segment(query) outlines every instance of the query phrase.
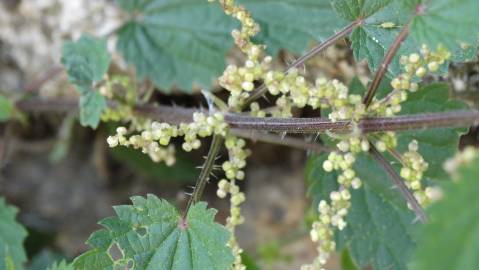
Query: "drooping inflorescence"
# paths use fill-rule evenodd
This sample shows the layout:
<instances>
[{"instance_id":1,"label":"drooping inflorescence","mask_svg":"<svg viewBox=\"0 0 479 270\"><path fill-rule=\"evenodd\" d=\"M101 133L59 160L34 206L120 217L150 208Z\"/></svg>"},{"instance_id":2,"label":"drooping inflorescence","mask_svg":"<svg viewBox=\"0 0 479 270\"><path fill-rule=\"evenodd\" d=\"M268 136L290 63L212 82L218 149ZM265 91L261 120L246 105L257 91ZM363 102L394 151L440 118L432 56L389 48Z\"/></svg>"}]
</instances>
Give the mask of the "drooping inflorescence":
<instances>
[{"instance_id":1,"label":"drooping inflorescence","mask_svg":"<svg viewBox=\"0 0 479 270\"><path fill-rule=\"evenodd\" d=\"M239 139L233 136L228 136L225 141L225 145L228 151L229 160L224 162L222 166L227 179L222 179L218 184L217 196L224 199L229 193L231 206L230 209L230 215L227 219L226 224L227 229L230 231L232 236L228 244L231 248L235 257L234 268L240 270L245 269L245 266L242 264L241 257L242 250L238 244L235 235L235 227L243 223L244 219L241 214L241 210L240 206L245 200L245 194L240 191L237 181L240 181L244 179L245 175L243 170L246 165L246 159L250 154L249 150L245 149L246 143L243 139Z\"/></svg>"},{"instance_id":2,"label":"drooping inflorescence","mask_svg":"<svg viewBox=\"0 0 479 270\"><path fill-rule=\"evenodd\" d=\"M389 117L397 115L401 110L401 103L407 100L408 93L418 91L418 82L429 72L435 72L450 57L450 53L440 46L436 52L431 52L424 46L420 53L402 57L400 62L405 71L391 82L393 91L382 99L374 98L369 108L363 104L361 95L351 94L347 86L337 80L319 78L313 83L309 82L298 69L290 69L286 72L271 69L272 57L265 55L265 46L252 43L251 38L259 32L259 26L253 19L251 13L241 6L235 4L235 0L218 0L226 13L241 22L241 29L232 31L232 35L238 48L246 55L243 66L229 65L219 79L219 84L230 93L227 108L230 112L240 112L244 109L245 101L255 89L255 82L263 82L268 93L276 98L274 107L263 111L258 102L252 102L249 107L251 115L255 117L293 117L293 108L303 108L307 106L317 110L322 110L333 123L342 120L349 120L354 130L347 134L326 133L337 143L321 166L328 173L336 172L339 187L317 205L318 219L313 224L310 233L311 239L316 243L319 254L312 264L302 266L304 270L322 269L330 255L336 248L334 235L336 230L343 230L347 225L347 215L351 206L351 190L361 188L362 181L355 172L354 167L358 154L368 152L373 145L380 152L392 151L402 165L400 173L407 186L414 194L419 203L424 205L431 201L433 192L421 182L428 165L419 153L418 141L412 141L404 154L394 152L398 144L395 132L384 132L367 135L362 133L358 124L364 117ZM226 227L232 233L228 244L236 258L232 269L241 270L246 269L241 260L241 251L234 233L236 227L244 222L240 206L245 200L245 194L241 192L238 183L245 178L244 170L250 151L246 149L246 142L232 135L221 112L197 113L193 115L192 122L175 125L149 121L141 121L128 128L118 127L115 135L108 137L107 142L112 148L119 145L139 149L150 156L153 161L172 165L175 161L174 148L170 143L173 138L183 137L182 149L188 152L197 149L202 145L200 139L216 135L225 138L224 144L228 152L228 160L221 165L226 177L218 182L217 196L221 198L229 197L231 205ZM105 117L115 118L115 111L108 111ZM110 97L111 91L104 94Z\"/></svg>"},{"instance_id":3,"label":"drooping inflorescence","mask_svg":"<svg viewBox=\"0 0 479 270\"><path fill-rule=\"evenodd\" d=\"M312 225L311 237L314 242L318 242L319 257L310 265L303 266L302 270L322 269L331 252L335 251L334 231L343 229L347 225L345 219L349 208L351 195L349 191L350 188L356 189L361 186L361 181L356 175L353 168L357 153L368 152L370 148L370 142L373 142L377 150L381 152L389 151L393 152L402 165L400 175L404 178L406 185L413 193L417 201L422 205L428 204L436 195L435 189L431 187L424 187L421 181L428 165L419 152L419 146L417 141L412 141L409 145L408 151L402 154L394 152L397 145L397 138L395 132L386 132L369 135L363 135L360 131L354 132L345 137L330 134L332 138L342 138L336 145L337 150L332 152L323 163L323 169L327 172L337 171L341 172L337 180L340 185L339 190L330 193L329 201L323 200L318 204L319 219ZM366 108L362 104L360 98L354 95L349 95L347 89L340 87L333 97L334 102L324 106L332 110L328 117L333 121L351 119L353 127L355 122L365 117L378 117L393 116L401 111L401 103L407 100L408 91L413 92L418 90L418 82L426 75L427 71L434 72L450 57L450 53L441 47L435 52L431 52L423 45L421 55L413 54L401 57L401 63L404 67L405 72L393 80L391 84L393 91L383 99L374 99L370 107Z\"/></svg>"}]
</instances>

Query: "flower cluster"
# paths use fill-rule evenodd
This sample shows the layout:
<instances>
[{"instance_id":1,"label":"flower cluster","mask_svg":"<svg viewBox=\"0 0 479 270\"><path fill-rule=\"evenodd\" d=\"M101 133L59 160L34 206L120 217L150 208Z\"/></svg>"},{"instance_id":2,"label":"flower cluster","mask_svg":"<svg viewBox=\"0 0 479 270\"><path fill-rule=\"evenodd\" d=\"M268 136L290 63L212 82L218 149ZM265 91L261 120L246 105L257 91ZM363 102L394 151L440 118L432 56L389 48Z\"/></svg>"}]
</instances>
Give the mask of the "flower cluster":
<instances>
[{"instance_id":1,"label":"flower cluster","mask_svg":"<svg viewBox=\"0 0 479 270\"><path fill-rule=\"evenodd\" d=\"M404 72L390 82L393 90L390 94L381 100L374 100L368 113L383 116L393 116L401 111L401 103L407 99L407 92L416 92L419 88L418 81L422 79L428 72L435 72L439 70L440 66L444 64L451 56L451 54L448 50L441 46L434 52L431 51L423 44L420 54L416 53L411 54L408 56L402 56L399 63L403 66Z\"/></svg>"},{"instance_id":2,"label":"flower cluster","mask_svg":"<svg viewBox=\"0 0 479 270\"><path fill-rule=\"evenodd\" d=\"M236 18L241 24L241 30L233 30L232 35L237 46L246 56L246 60L243 66L239 67L234 65L229 65L219 79L219 84L229 92L228 105L229 109L240 112L244 106L244 102L255 88L255 81L260 80L264 80L264 75L271 67L272 58L269 56L264 56L264 45L256 45L250 39L259 32L259 25L255 22L250 13L243 7L235 4L235 0L219 0L226 14ZM228 244L232 249L235 259L232 269L239 270L247 269L242 263L241 255L242 251L238 244L234 234L236 226L243 223L244 219L241 215L240 205L245 201L245 195L241 192L235 181L244 179L245 175L243 170L246 165L246 159L250 152L244 148L246 144L244 140L229 135L224 142L229 154L229 160L223 163L222 167L225 173L226 179L222 179L218 184L218 188L217 195L221 198L225 198L229 193L231 205L230 210L230 215L227 219L226 226L231 233L231 237ZM260 110L258 103L251 103L251 113L256 116L260 117L264 117L265 113ZM215 0L207 0L212 3Z\"/></svg>"},{"instance_id":3,"label":"flower cluster","mask_svg":"<svg viewBox=\"0 0 479 270\"><path fill-rule=\"evenodd\" d=\"M121 121L126 122L131 122L133 127L136 129L141 129L145 122L150 121L133 115L133 107L136 103L138 96L137 92L131 82L130 78L123 76L116 75L111 77L105 76L106 80L104 84L100 86L99 93L106 98L111 100L115 100L115 107L108 107L104 109L101 116L101 120L105 122L112 121L117 122Z\"/></svg>"},{"instance_id":4,"label":"flower cluster","mask_svg":"<svg viewBox=\"0 0 479 270\"><path fill-rule=\"evenodd\" d=\"M184 137L185 141L181 147L188 152L197 149L201 146L201 142L198 137L204 138L216 134L226 136L228 128L221 113L216 113L210 116L200 113L194 113L192 123L183 123L177 126L166 123L153 122L148 126L142 129L141 133L132 135L127 138L128 130L124 127L117 128L115 135L108 137L107 141L110 147L115 147L119 145L141 149L143 153L147 154L151 157L153 161L158 162L164 161L167 165L171 166L175 163L174 146L164 147L169 145L171 139L180 136Z\"/></svg>"},{"instance_id":5,"label":"flower cluster","mask_svg":"<svg viewBox=\"0 0 479 270\"><path fill-rule=\"evenodd\" d=\"M300 75L298 69L292 69L287 74L277 71L270 71L267 73L264 81L269 93L274 96L280 96L276 102L276 109L272 114L273 116L284 117L292 117L291 109L294 107L302 108L308 105L315 109L321 108L324 109L331 108L332 112L328 116L334 122L340 120L348 119L359 120L365 113L365 106L362 104L360 95L349 94L349 89L343 84L337 80L328 80L324 78L320 78L316 80L315 85L310 84L304 77Z\"/></svg>"},{"instance_id":6,"label":"flower cluster","mask_svg":"<svg viewBox=\"0 0 479 270\"><path fill-rule=\"evenodd\" d=\"M428 169L428 164L420 154L418 151L419 146L417 141L413 140L408 147L408 151L403 154L401 158L401 161L403 165L400 172L401 177L406 181L406 185L413 191L416 198L421 205L425 205L431 200L429 199L427 193L422 187L421 181L423 177L424 172Z\"/></svg>"},{"instance_id":7,"label":"flower cluster","mask_svg":"<svg viewBox=\"0 0 479 270\"><path fill-rule=\"evenodd\" d=\"M338 144L345 152L340 152L334 151L329 154L328 159L323 162L323 169L327 172L340 171L341 173L337 180L340 185L339 190L331 192L329 197L330 203L325 200L321 200L318 206L319 219L313 223L310 233L311 239L319 244L317 248L319 255L312 264L303 266L302 270L324 269L322 267L326 262L332 252L334 252L336 245L334 239L334 229L343 230L347 225L345 218L351 205L350 201L351 197L350 188L356 189L360 188L362 184L360 179L352 168L356 160L354 152L346 152L352 149L346 146L347 141L342 141ZM364 150L366 151L370 148Z\"/></svg>"},{"instance_id":8,"label":"flower cluster","mask_svg":"<svg viewBox=\"0 0 479 270\"><path fill-rule=\"evenodd\" d=\"M241 215L240 205L245 201L245 194L241 192L236 182L244 179L245 175L243 169L246 165L246 159L250 154L249 150L245 149L246 143L243 139L239 139L233 136L228 136L224 142L229 154L229 160L224 162L222 166L227 179L219 180L217 194L219 198L224 198L230 193L230 201L231 205L230 210L230 216L227 218L226 227L230 231L232 236L227 244L232 248L232 250L235 257L234 270L242 270L246 268L241 261L241 254L243 250L240 248L234 235L235 227L243 223L244 219Z\"/></svg>"},{"instance_id":9,"label":"flower cluster","mask_svg":"<svg viewBox=\"0 0 479 270\"><path fill-rule=\"evenodd\" d=\"M235 4L235 0L218 0L222 6L225 13L236 19L240 22L242 27L241 30L233 29L232 35L235 41L235 43L246 55L250 49L255 46L251 41L251 37L255 36L259 32L260 28L258 24L254 20L251 15L251 13L242 6ZM214 2L216 0L207 0L210 2Z\"/></svg>"},{"instance_id":10,"label":"flower cluster","mask_svg":"<svg viewBox=\"0 0 479 270\"><path fill-rule=\"evenodd\" d=\"M478 152L476 148L471 146L468 146L458 153L452 158L446 161L443 166L446 171L455 178L457 178L457 172L460 167L466 164L468 164L475 160L474 159L478 157Z\"/></svg>"},{"instance_id":11,"label":"flower cluster","mask_svg":"<svg viewBox=\"0 0 479 270\"><path fill-rule=\"evenodd\" d=\"M407 91L413 92L419 90L417 81L425 76L427 71L434 72L450 57L450 53L441 47L435 52L430 52L424 45L420 54L412 54L401 58L401 63L404 67L405 72L391 82L393 91L382 100L375 99L369 108L364 107L360 96L350 94L348 88L336 81L329 81L322 79L317 80L315 87L308 86L308 83L294 72L285 76L278 74L269 74L267 84L271 94L283 94L282 98L288 101L282 101L283 108L294 106L302 107L308 104L314 108L330 108L329 119L333 122L340 120L351 119L353 130L351 134L342 135L330 134L330 137L340 139L336 146L338 150L331 153L323 163L323 169L327 172L340 171L337 181L340 185L339 190L330 193L329 201L323 200L318 204L319 219L312 224L311 239L318 244L319 257L310 265L305 265L302 269L321 269L330 255L335 250L334 229L342 230L346 225L345 217L350 207L350 188L356 189L361 186L361 180L357 177L353 167L357 154L361 152L369 152L371 140L378 151L383 152L397 148L397 138L395 132L386 132L366 136L354 128L357 122L366 116L392 116L401 111L401 103L407 99ZM416 140L410 143L408 151L398 157L403 165L401 175L405 180L407 186L413 191L418 202L424 205L430 202L437 192L432 188L423 189L421 182L424 173L427 169L428 165L418 151L418 144ZM283 109L282 116L288 116Z\"/></svg>"},{"instance_id":12,"label":"flower cluster","mask_svg":"<svg viewBox=\"0 0 479 270\"><path fill-rule=\"evenodd\" d=\"M232 31L232 35L238 48L246 55L247 59L242 67L238 67L234 65L229 65L226 69L223 75L218 79L221 86L230 92L230 96L228 100L229 107L240 111L243 105L245 99L249 97L249 93L255 89L254 81L263 79L267 70L269 70L272 58L269 56L263 57L265 46L254 44L250 39L259 32L260 28L258 24L253 19L250 12L246 10L243 6L236 5L234 0L219 0L226 14L235 18L241 23L241 30L236 29ZM214 0L207 0L210 2L214 2Z\"/></svg>"}]
</instances>

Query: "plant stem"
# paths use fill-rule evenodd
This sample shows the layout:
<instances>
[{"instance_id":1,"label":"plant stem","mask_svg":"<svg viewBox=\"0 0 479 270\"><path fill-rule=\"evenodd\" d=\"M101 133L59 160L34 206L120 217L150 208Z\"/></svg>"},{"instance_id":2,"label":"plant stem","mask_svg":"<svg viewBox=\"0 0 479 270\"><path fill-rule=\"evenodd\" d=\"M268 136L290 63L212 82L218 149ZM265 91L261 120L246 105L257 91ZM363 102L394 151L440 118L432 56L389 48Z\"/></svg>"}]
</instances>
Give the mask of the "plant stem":
<instances>
[{"instance_id":1,"label":"plant stem","mask_svg":"<svg viewBox=\"0 0 479 270\"><path fill-rule=\"evenodd\" d=\"M366 93L363 99L363 103L365 104L366 108L370 105L377 90L393 59L401 45L403 41L407 38L409 31L409 21L403 28L392 44L384 58L382 63L378 70L376 71L375 76Z\"/></svg>"},{"instance_id":2,"label":"plant stem","mask_svg":"<svg viewBox=\"0 0 479 270\"><path fill-rule=\"evenodd\" d=\"M41 77L37 78L31 82L24 86L23 91L25 93L30 93L38 90L46 83L50 80L54 78L58 75L63 71L63 67L59 66L54 66L46 71Z\"/></svg>"},{"instance_id":3,"label":"plant stem","mask_svg":"<svg viewBox=\"0 0 479 270\"><path fill-rule=\"evenodd\" d=\"M302 139L274 134L258 131L257 132L253 131L236 129L232 129L231 133L236 136L249 139L253 141L258 141L273 144L286 146L302 150L311 151L317 154L324 152L330 152L332 149L320 144L306 141Z\"/></svg>"},{"instance_id":4,"label":"plant stem","mask_svg":"<svg viewBox=\"0 0 479 270\"><path fill-rule=\"evenodd\" d=\"M363 23L363 20L360 19L353 22L323 42L312 49L289 65L285 72L287 74L292 70L302 65L310 59L316 55L329 47L333 45L340 39L350 34L355 28ZM266 85L263 82L245 101L244 108L250 104L261 97L266 93L267 89Z\"/></svg>"},{"instance_id":5,"label":"plant stem","mask_svg":"<svg viewBox=\"0 0 479 270\"><path fill-rule=\"evenodd\" d=\"M349 120L344 120L333 122L326 118L266 118L260 119L252 117L233 115L227 115L225 118L227 122L232 128L252 130L258 130L275 132L298 133L310 133L314 134L321 133L338 133L345 134L355 132L360 132L364 134L387 131L398 131L419 130L435 128L443 128L466 127L479 123L479 111L472 110L470 111L456 111L425 114L406 115L394 117L376 118L368 118L361 120L355 125Z\"/></svg>"},{"instance_id":6,"label":"plant stem","mask_svg":"<svg viewBox=\"0 0 479 270\"><path fill-rule=\"evenodd\" d=\"M368 118L361 120L355 125L349 120L343 120L332 123L328 118L258 118L233 114L229 114L225 115L225 121L229 124L231 128L239 130L280 132L293 133L304 133L315 134L328 132L345 134L358 131L364 134L387 131L401 131L418 130L436 128L445 128L468 127L479 123L479 111L475 110L467 111L454 111L425 114L403 115L403 116L379 118ZM172 124L187 123L192 121L192 114L200 109L165 106L142 105L134 107L134 113L140 116ZM27 100L23 100L16 103L17 109L24 112L69 112L77 109L77 101L73 100L49 99L46 100L35 98ZM113 102L109 102L109 106L113 108L117 105Z\"/></svg>"},{"instance_id":7,"label":"plant stem","mask_svg":"<svg viewBox=\"0 0 479 270\"><path fill-rule=\"evenodd\" d=\"M412 193L405 184L404 181L396 171L392 167L386 159L376 148L373 144L370 144L370 152L373 157L384 169L389 176L393 183L399 190L402 194L405 199L416 215L417 219L423 223L427 223L427 218L425 213L423 209L418 202Z\"/></svg>"},{"instance_id":8,"label":"plant stem","mask_svg":"<svg viewBox=\"0 0 479 270\"><path fill-rule=\"evenodd\" d=\"M216 158L223 143L224 139L221 135L214 135L212 140L206 160L202 168L199 176L190 199L189 199L185 214L186 215L191 206L199 201L204 191L206 185L209 181L211 174L213 168L216 160Z\"/></svg>"}]
</instances>

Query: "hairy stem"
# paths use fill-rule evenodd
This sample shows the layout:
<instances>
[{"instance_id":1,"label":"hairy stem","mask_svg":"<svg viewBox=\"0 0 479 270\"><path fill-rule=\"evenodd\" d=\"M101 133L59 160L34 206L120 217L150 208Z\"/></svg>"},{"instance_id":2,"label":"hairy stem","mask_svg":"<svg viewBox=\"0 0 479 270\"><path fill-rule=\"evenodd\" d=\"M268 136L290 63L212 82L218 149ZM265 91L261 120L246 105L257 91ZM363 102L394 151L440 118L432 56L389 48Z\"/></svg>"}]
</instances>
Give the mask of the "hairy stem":
<instances>
[{"instance_id":1,"label":"hairy stem","mask_svg":"<svg viewBox=\"0 0 479 270\"><path fill-rule=\"evenodd\" d=\"M257 131L258 132L253 131L236 129L232 129L231 133L236 136L249 139L253 141L259 141L267 143L281 145L290 147L302 150L311 151L317 154L324 152L330 152L332 149L320 144L312 142L309 142L303 139L292 137L286 136L282 136L265 132Z\"/></svg>"},{"instance_id":2,"label":"hairy stem","mask_svg":"<svg viewBox=\"0 0 479 270\"><path fill-rule=\"evenodd\" d=\"M364 134L387 131L400 131L419 130L437 128L468 127L474 125L479 124L479 111L475 110L467 111L455 111L424 114L405 115L395 117L373 118L368 118L361 120L355 124L349 120L344 120L333 122L326 118L258 118L233 114L229 114L225 115L225 120L232 128L237 130L260 131L315 134L328 132L345 134L355 132L360 132ZM192 114L200 109L166 106L143 105L134 107L134 111L138 116L147 117L159 121L166 122L172 124L187 123L192 121ZM23 100L16 103L17 109L24 112L69 112L77 109L77 101L73 100L50 99L46 100L33 98L35 99ZM109 106L113 108L117 105L113 102L109 102Z\"/></svg>"},{"instance_id":3,"label":"hairy stem","mask_svg":"<svg viewBox=\"0 0 479 270\"><path fill-rule=\"evenodd\" d=\"M285 72L287 74L292 70L302 65L310 59L319 53L323 51L329 47L335 44L339 39L343 38L351 33L355 28L363 23L363 20L356 20L326 40L322 43L312 49L289 65ZM246 99L244 107L248 106L250 104L265 94L267 90L266 84L262 84Z\"/></svg>"},{"instance_id":4,"label":"hairy stem","mask_svg":"<svg viewBox=\"0 0 479 270\"><path fill-rule=\"evenodd\" d=\"M405 184L404 181L396 171L392 167L383 155L377 150L373 144L370 144L370 152L373 158L377 161L379 165L381 165L389 176L393 183L399 190L407 202L414 212L418 220L423 223L427 223L427 218L425 212L412 193Z\"/></svg>"},{"instance_id":5,"label":"hairy stem","mask_svg":"<svg viewBox=\"0 0 479 270\"><path fill-rule=\"evenodd\" d=\"M356 124L349 120L344 120L333 122L326 118L258 118L234 115L227 115L225 118L229 125L234 128L252 130L258 130L275 132L298 133L309 133L313 134L322 133L337 133L344 134L358 132L365 134L370 133L389 131L400 131L419 130L437 128L467 127L479 123L479 111L473 110L469 111L455 111L425 114L406 115L394 117L376 118L368 118L361 120Z\"/></svg>"},{"instance_id":6,"label":"hairy stem","mask_svg":"<svg viewBox=\"0 0 479 270\"><path fill-rule=\"evenodd\" d=\"M378 70L376 71L375 76L366 93L363 99L363 102L367 108L371 103L375 94L393 59L400 47L403 41L407 38L409 31L409 22L403 28L392 44L384 58Z\"/></svg>"},{"instance_id":7,"label":"hairy stem","mask_svg":"<svg viewBox=\"0 0 479 270\"><path fill-rule=\"evenodd\" d=\"M211 171L212 171L215 164L216 158L220 150L224 140L220 135L214 135L212 140L206 160L203 166L202 166L200 174L198 178L193 192L186 208L185 215L193 204L197 203L202 196L206 185L209 181L211 175Z\"/></svg>"}]
</instances>

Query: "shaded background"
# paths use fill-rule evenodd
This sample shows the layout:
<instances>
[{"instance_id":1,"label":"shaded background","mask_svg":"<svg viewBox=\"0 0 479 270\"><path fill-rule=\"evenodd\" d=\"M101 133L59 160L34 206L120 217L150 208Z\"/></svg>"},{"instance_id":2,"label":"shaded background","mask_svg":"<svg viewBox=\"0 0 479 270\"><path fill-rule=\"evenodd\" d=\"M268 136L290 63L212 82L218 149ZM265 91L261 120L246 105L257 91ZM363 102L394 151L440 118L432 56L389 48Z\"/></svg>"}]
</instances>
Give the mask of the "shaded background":
<instances>
[{"instance_id":1,"label":"shaded background","mask_svg":"<svg viewBox=\"0 0 479 270\"><path fill-rule=\"evenodd\" d=\"M88 248L84 243L90 234L99 227L95 224L102 218L113 215L111 205L128 204L130 196L153 193L183 208L199 171L206 148L187 155L177 150L177 164L170 168L152 163L148 157L139 152L124 148L108 149L105 139L114 127L105 123L96 131L79 126L73 112L69 114L29 114L22 123L8 123L1 126L1 155L0 194L10 203L20 208L19 219L29 230L26 247L32 265L30 269L45 269L47 264L59 257L72 258ZM77 93L68 83L65 75L59 68L62 41L78 38L84 31L102 37L120 24L121 16L111 0L40 0L36 1L0 0L0 91L5 94L25 94L46 97L76 97ZM303 175L308 153L283 147L249 142L254 155L248 159L247 178L242 184L248 198L242 209L247 222L238 228L238 238L250 257L265 269L298 269L301 264L311 261L316 255L315 246L310 243L307 224L309 204ZM364 83L369 71L364 63L354 64L346 44L340 43L309 63L306 68L311 76L324 75L337 78L347 83L357 74ZM455 90L453 94L465 99L475 107L478 96L479 76L477 62L453 67L449 81ZM162 103L195 106L204 105L200 94L186 95L175 92L169 97L156 92L152 99ZM213 181L207 188L204 200L219 210L218 219L223 222L228 208L227 200L220 200L215 196L216 186ZM276 65L285 66L295 57L282 51ZM471 129L471 133L463 137L463 144L477 144L477 132ZM114 70L124 70L125 65L114 56ZM313 116L312 111L296 111L297 116ZM234 62L238 57L238 52L232 51L228 59ZM335 259L329 269L340 269ZM114 40L109 39L109 47L113 48Z\"/></svg>"}]
</instances>

